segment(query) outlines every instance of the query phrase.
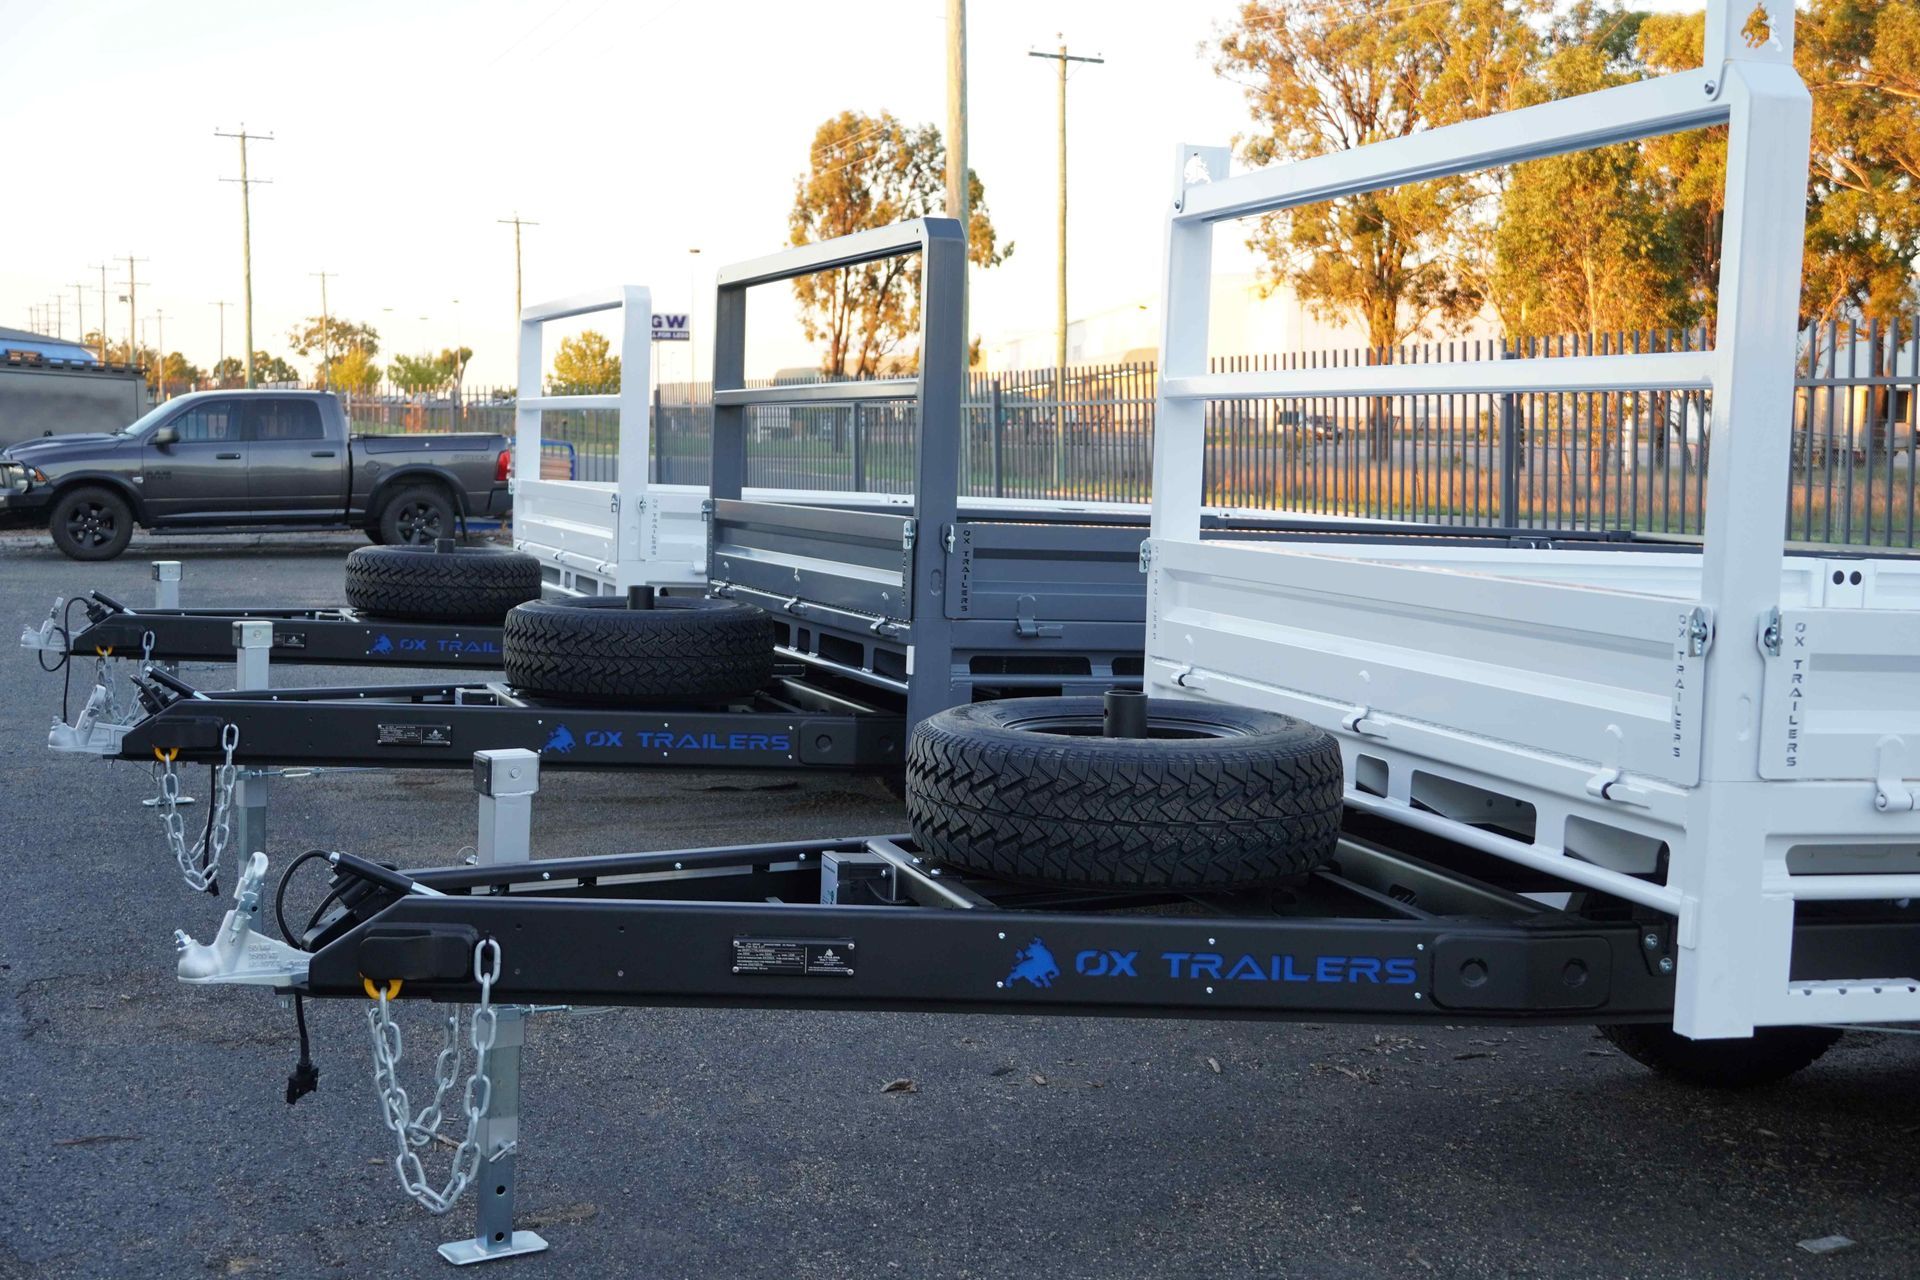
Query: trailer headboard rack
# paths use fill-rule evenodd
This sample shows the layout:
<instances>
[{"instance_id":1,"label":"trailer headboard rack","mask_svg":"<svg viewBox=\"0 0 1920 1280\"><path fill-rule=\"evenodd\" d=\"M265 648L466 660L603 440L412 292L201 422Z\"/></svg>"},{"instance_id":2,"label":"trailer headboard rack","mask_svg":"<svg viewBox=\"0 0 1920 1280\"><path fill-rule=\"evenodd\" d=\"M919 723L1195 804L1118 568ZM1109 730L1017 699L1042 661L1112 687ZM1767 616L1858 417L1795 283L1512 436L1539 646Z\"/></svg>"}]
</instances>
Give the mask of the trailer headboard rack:
<instances>
[{"instance_id":1,"label":"trailer headboard rack","mask_svg":"<svg viewBox=\"0 0 1920 1280\"><path fill-rule=\"evenodd\" d=\"M1678 924L1675 1030L1693 1037L1745 1036L1758 1026L1920 1019L1920 954L1903 966L1797 981L1793 925L1859 902L1920 898L1920 624L1910 561L1783 559L1810 105L1792 63L1793 7L1787 0L1744 6L1713 0L1700 68L1230 178L1226 148L1180 147L1167 219L1145 676L1149 691L1285 711L1322 725L1342 741L1349 805L1517 862ZM1490 167L1718 124L1729 128L1716 343L1712 350L1209 374L1206 330L1214 224ZM1683 557L1624 550L1595 557L1489 547L1459 550L1232 542L1201 538L1203 427L1208 402L1274 398L1647 391L1711 392L1715 428L1701 553Z\"/></svg>"}]
</instances>

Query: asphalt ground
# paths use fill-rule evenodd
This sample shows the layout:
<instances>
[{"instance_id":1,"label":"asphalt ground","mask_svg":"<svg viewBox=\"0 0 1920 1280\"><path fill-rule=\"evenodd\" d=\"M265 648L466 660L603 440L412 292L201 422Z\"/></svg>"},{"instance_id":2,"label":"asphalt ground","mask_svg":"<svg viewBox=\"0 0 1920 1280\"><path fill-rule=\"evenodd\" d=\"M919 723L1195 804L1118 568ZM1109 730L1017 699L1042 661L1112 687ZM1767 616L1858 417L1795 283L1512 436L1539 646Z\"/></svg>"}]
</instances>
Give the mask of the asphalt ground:
<instances>
[{"instance_id":1,"label":"asphalt ground","mask_svg":"<svg viewBox=\"0 0 1920 1280\"><path fill-rule=\"evenodd\" d=\"M620 1011L529 1026L519 1167L521 1219L552 1241L547 1254L492 1265L528 1277L1914 1276L1920 1257L1920 1040L1856 1033L1792 1083L1734 1095L1661 1082L1580 1027L1537 1030L711 1011ZM10 641L58 595L98 587L131 602L151 599L147 559L185 560L184 604L336 604L348 538L140 540L121 562L80 566L31 536L0 537L0 773L8 808L0 846L0 1277L419 1276L442 1269L434 1245L472 1232L469 1204L438 1220L403 1198L385 1159L362 1007L329 1001L311 1008L320 1090L290 1109L281 1096L295 1053L291 1017L263 992L182 987L172 978L174 928L208 938L225 906L183 888L165 851L146 769L51 755L43 742L60 686ZM904 814L876 785L819 776L548 774L533 819L537 857L900 830ZM274 783L269 849L278 865L306 846L337 847L416 866L446 863L474 839L474 799L464 770L333 774ZM371 683L373 671L280 668L280 682ZM429 1014L408 1006L412 1071L426 1079ZM1837 1234L1856 1243L1817 1257L1797 1242Z\"/></svg>"}]
</instances>

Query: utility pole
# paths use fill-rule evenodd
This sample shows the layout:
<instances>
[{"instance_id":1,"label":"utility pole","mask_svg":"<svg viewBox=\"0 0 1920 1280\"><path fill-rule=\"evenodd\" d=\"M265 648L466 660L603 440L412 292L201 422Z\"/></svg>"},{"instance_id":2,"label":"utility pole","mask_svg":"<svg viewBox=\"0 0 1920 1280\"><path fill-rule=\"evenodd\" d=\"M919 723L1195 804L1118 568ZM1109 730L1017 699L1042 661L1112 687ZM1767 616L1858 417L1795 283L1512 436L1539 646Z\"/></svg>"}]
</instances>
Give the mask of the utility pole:
<instances>
[{"instance_id":1,"label":"utility pole","mask_svg":"<svg viewBox=\"0 0 1920 1280\"><path fill-rule=\"evenodd\" d=\"M108 264L95 264L91 269L97 269L100 273L100 319L98 353L98 357L103 366L107 361L107 276Z\"/></svg>"},{"instance_id":2,"label":"utility pole","mask_svg":"<svg viewBox=\"0 0 1920 1280\"><path fill-rule=\"evenodd\" d=\"M83 304L84 283L76 283L72 286L75 290L76 302L76 341L83 345L85 336Z\"/></svg>"},{"instance_id":3,"label":"utility pole","mask_svg":"<svg viewBox=\"0 0 1920 1280\"><path fill-rule=\"evenodd\" d=\"M320 280L322 305L323 386L331 391L331 336L330 313L327 298L327 281L329 277L339 274L323 270L315 273L309 273L311 277L316 277Z\"/></svg>"},{"instance_id":4,"label":"utility pole","mask_svg":"<svg viewBox=\"0 0 1920 1280\"><path fill-rule=\"evenodd\" d=\"M968 168L968 124L966 66L966 0L947 0L947 135L945 208L947 216L958 220L964 235L970 227ZM970 303L966 264L962 263L962 317L961 340L971 352Z\"/></svg>"},{"instance_id":5,"label":"utility pole","mask_svg":"<svg viewBox=\"0 0 1920 1280\"><path fill-rule=\"evenodd\" d=\"M1100 64L1105 60L1098 56L1071 55L1063 42L1055 52L1029 51L1032 57L1057 60L1058 66L1057 112L1058 134L1057 146L1058 168L1057 227L1059 247L1056 284L1058 319L1056 342L1056 368L1063 372L1067 362L1068 305L1067 290L1067 218L1068 196L1067 141L1067 94L1068 64L1072 62ZM1064 380L1064 372L1058 376Z\"/></svg>"},{"instance_id":6,"label":"utility pole","mask_svg":"<svg viewBox=\"0 0 1920 1280\"><path fill-rule=\"evenodd\" d=\"M243 269L243 304L245 351L245 387L252 388L256 385L251 282L250 233L250 185L267 184L270 180L251 179L249 175L247 148L248 141L274 141L272 134L248 134L243 121L238 132L226 132L216 129L213 136L235 138L239 141L240 175L238 179L221 179L240 184L242 193Z\"/></svg>"},{"instance_id":7,"label":"utility pole","mask_svg":"<svg viewBox=\"0 0 1920 1280\"><path fill-rule=\"evenodd\" d=\"M218 307L219 319L219 363L223 364L225 360L224 335L224 309L229 303L225 300L218 300L209 304Z\"/></svg>"},{"instance_id":8,"label":"utility pole","mask_svg":"<svg viewBox=\"0 0 1920 1280\"><path fill-rule=\"evenodd\" d=\"M129 329L128 334L128 365L138 365L139 345L136 320L137 308L137 291L138 283L135 277L135 263L146 261L129 254L125 256L128 272L127 282L128 292L124 299L128 304Z\"/></svg>"},{"instance_id":9,"label":"utility pole","mask_svg":"<svg viewBox=\"0 0 1920 1280\"><path fill-rule=\"evenodd\" d=\"M517 212L512 218L497 220L501 225L512 225L514 229L515 269L515 311L514 315L516 342L521 312L523 308L522 289L522 246L521 231L523 226L538 226L537 222L521 218Z\"/></svg>"},{"instance_id":10,"label":"utility pole","mask_svg":"<svg viewBox=\"0 0 1920 1280\"><path fill-rule=\"evenodd\" d=\"M166 388L167 355L164 340L164 311L156 308L156 338L158 362L158 373L156 381L156 403L164 402L167 397Z\"/></svg>"}]
</instances>

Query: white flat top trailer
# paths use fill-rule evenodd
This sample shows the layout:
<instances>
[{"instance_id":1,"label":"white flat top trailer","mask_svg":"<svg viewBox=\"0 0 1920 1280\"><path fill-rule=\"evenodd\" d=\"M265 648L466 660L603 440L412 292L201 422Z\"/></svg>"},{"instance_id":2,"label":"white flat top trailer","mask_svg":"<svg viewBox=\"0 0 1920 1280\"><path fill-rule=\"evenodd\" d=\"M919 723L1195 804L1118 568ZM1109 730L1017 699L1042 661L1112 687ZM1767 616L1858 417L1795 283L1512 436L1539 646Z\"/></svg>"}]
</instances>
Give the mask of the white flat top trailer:
<instances>
[{"instance_id":1,"label":"white flat top trailer","mask_svg":"<svg viewBox=\"0 0 1920 1280\"><path fill-rule=\"evenodd\" d=\"M1756 1026L1920 1020L1920 956L1901 971L1808 981L1792 977L1794 913L1808 903L1920 898L1920 563L1910 560L1787 555L1784 543L1810 100L1792 65L1793 6L1786 0L1746 8L1711 0L1702 68L1230 178L1226 148L1180 147L1167 231L1145 677L1149 691L1283 711L1328 728L1342 743L1349 805L1678 918L1675 1029L1692 1037L1747 1036ZM1207 372L1207 306L1213 224L1422 180L1722 123L1729 131L1717 343L1707 351L1217 374ZM1315 396L1628 391L1653 388L1710 392L1716 426L1701 554L1304 546L1201 539L1201 434L1208 401Z\"/></svg>"}]
</instances>

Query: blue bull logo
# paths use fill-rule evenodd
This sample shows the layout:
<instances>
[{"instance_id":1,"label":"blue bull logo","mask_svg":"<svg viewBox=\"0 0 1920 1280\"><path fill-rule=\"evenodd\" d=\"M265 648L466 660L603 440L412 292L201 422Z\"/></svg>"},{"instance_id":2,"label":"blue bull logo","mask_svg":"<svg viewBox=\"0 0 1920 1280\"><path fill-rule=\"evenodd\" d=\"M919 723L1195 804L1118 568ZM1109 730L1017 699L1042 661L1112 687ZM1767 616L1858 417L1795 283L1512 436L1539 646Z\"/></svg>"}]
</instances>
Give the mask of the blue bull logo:
<instances>
[{"instance_id":1,"label":"blue bull logo","mask_svg":"<svg viewBox=\"0 0 1920 1280\"><path fill-rule=\"evenodd\" d=\"M383 633L377 636L366 651L369 656L388 655L394 651L394 646L389 636Z\"/></svg>"},{"instance_id":2,"label":"blue bull logo","mask_svg":"<svg viewBox=\"0 0 1920 1280\"><path fill-rule=\"evenodd\" d=\"M1015 963L1005 982L1006 987L1010 987L1021 980L1037 988L1050 988L1053 979L1059 976L1061 971L1053 956L1042 940L1035 937L1028 946L1016 952Z\"/></svg>"},{"instance_id":3,"label":"blue bull logo","mask_svg":"<svg viewBox=\"0 0 1920 1280\"><path fill-rule=\"evenodd\" d=\"M567 753L572 751L576 744L576 740L565 725L561 723L553 729L543 750L559 753Z\"/></svg>"}]
</instances>

